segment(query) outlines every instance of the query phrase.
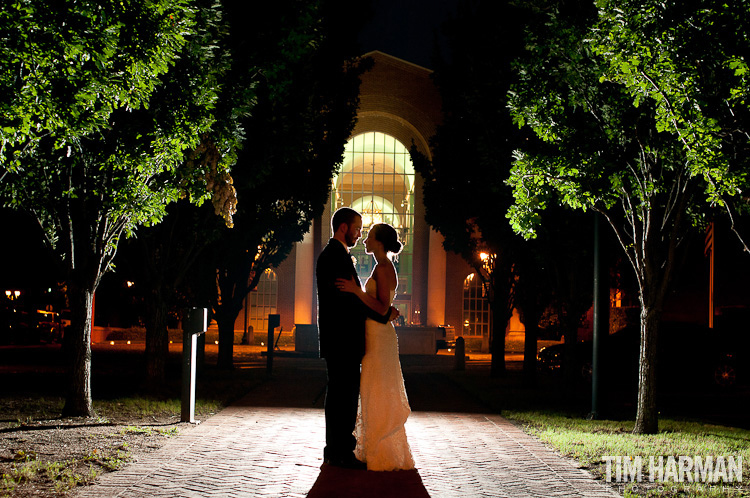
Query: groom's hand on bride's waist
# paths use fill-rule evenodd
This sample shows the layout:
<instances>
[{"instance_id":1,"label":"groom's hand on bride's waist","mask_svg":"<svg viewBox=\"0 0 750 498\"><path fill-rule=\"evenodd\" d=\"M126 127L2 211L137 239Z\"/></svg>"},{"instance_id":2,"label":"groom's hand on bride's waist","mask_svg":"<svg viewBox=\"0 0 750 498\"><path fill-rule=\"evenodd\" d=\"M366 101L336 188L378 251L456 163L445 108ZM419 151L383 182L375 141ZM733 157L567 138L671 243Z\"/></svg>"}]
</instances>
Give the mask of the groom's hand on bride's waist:
<instances>
[{"instance_id":1,"label":"groom's hand on bride's waist","mask_svg":"<svg viewBox=\"0 0 750 498\"><path fill-rule=\"evenodd\" d=\"M390 312L389 321L393 321L397 319L400 315L400 313L398 309L392 306L391 305Z\"/></svg>"}]
</instances>

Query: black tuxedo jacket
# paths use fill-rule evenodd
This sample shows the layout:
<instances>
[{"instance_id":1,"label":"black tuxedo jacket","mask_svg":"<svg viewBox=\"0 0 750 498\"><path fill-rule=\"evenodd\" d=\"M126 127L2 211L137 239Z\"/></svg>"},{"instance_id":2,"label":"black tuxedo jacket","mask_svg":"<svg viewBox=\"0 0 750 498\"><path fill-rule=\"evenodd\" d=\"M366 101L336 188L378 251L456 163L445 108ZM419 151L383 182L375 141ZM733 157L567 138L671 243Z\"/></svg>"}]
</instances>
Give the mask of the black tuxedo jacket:
<instances>
[{"instance_id":1,"label":"black tuxedo jacket","mask_svg":"<svg viewBox=\"0 0 750 498\"><path fill-rule=\"evenodd\" d=\"M331 238L317 260L316 271L319 309L318 314L318 322L320 349L320 357L330 359L340 359L361 360L365 352L365 323L367 316L383 323L387 323L390 312L390 308L383 317L364 304L356 295L338 290L335 285L336 278L350 279L353 275L357 282L361 284L353 264L351 256L341 242Z\"/></svg>"}]
</instances>

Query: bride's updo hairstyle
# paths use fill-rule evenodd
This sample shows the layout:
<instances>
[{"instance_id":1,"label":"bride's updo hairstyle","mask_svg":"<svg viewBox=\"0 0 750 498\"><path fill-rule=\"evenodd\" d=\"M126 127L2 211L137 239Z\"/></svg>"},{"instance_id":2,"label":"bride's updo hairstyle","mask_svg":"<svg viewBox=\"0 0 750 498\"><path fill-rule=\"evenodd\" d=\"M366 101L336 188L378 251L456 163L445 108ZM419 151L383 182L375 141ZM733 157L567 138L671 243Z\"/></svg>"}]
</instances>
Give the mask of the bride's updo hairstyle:
<instances>
[{"instance_id":1,"label":"bride's updo hairstyle","mask_svg":"<svg viewBox=\"0 0 750 498\"><path fill-rule=\"evenodd\" d=\"M386 252L396 255L400 253L403 247L401 242L399 241L398 234L394 228L390 225L385 223L378 223L371 227L370 232L376 240L382 243Z\"/></svg>"}]
</instances>

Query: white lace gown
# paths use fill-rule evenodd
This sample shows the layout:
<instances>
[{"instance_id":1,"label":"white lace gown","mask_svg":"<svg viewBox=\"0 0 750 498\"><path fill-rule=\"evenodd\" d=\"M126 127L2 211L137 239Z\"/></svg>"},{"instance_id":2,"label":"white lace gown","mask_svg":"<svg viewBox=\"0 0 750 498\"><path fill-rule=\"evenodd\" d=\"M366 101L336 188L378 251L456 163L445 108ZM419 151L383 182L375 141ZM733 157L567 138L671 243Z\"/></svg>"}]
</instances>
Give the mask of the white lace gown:
<instances>
[{"instance_id":1,"label":"white lace gown","mask_svg":"<svg viewBox=\"0 0 750 498\"><path fill-rule=\"evenodd\" d=\"M384 324L368 319L366 323L366 353L362 361L362 370L360 384L360 399L355 434L357 442L355 452L356 457L367 464L367 470L385 471L414 469L414 462L407 439L404 425L411 411L409 405L405 389L399 357L396 331L391 323ZM376 296L377 282L371 278L366 282L365 289L368 294ZM390 301L395 297L391 292Z\"/></svg>"}]
</instances>

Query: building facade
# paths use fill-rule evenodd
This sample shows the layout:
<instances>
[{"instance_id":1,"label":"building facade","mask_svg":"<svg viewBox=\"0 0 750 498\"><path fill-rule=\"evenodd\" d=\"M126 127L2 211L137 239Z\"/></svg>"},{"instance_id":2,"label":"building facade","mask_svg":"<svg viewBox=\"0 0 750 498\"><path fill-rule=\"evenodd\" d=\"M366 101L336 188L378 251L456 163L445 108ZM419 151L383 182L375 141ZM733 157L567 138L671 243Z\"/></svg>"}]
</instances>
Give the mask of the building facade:
<instances>
[{"instance_id":1,"label":"building facade","mask_svg":"<svg viewBox=\"0 0 750 498\"><path fill-rule=\"evenodd\" d=\"M367 54L374 62L372 69L363 75L356 126L346 146L344 160L339 173L333 178L330 200L322 217L315 221L310 231L278 268L265 273L257 290L249 296L245 310L238 318L237 329L243 330L246 323L258 331L266 331L268 313L280 313L282 331L292 331L296 325L317 323L317 304L315 282L315 261L331 235L330 220L333 212L340 207L348 206L362 212L365 230L371 223L384 222L392 224L399 232L405 247L395 263L399 274L399 286L394 304L400 311L405 325L416 326L448 326L450 332L470 338L484 349L488 347L490 312L483 295L480 280L471 267L457 255L444 251L442 236L430 228L424 220L425 210L422 200L422 178L414 169L409 152L412 146L431 160L429 142L441 120L441 101L429 70L375 50ZM364 280L372 270L373 258L365 254L361 242L352 251L360 277ZM515 319L509 329L523 329Z\"/></svg>"}]
</instances>

